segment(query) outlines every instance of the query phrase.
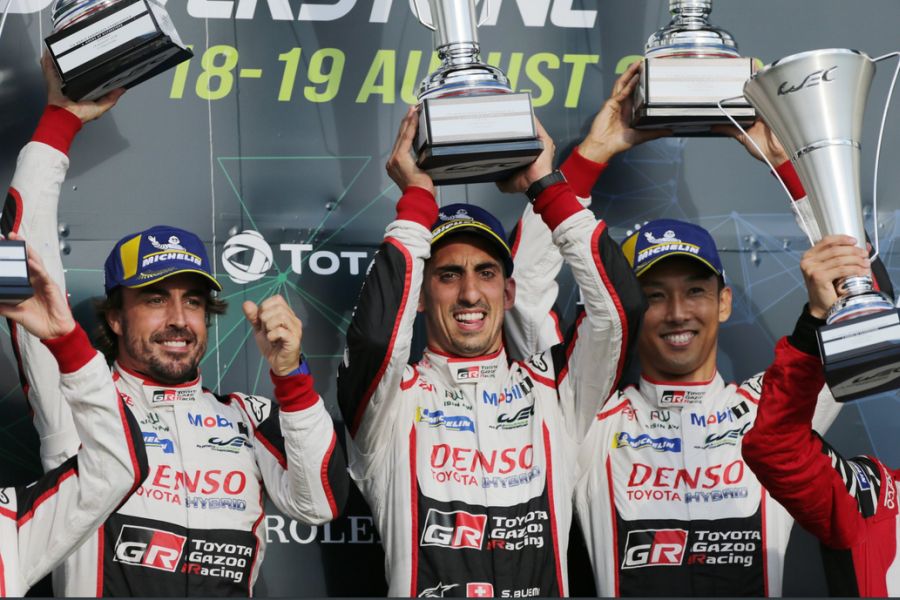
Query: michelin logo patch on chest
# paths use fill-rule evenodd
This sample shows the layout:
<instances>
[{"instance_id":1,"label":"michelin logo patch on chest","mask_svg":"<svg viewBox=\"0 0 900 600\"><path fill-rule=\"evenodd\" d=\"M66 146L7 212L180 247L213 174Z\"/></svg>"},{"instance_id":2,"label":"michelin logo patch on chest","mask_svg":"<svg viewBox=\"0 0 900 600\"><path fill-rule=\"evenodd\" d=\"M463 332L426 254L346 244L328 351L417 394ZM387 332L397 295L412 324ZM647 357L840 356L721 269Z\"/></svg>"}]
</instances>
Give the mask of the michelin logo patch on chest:
<instances>
[{"instance_id":1,"label":"michelin logo patch on chest","mask_svg":"<svg viewBox=\"0 0 900 600\"><path fill-rule=\"evenodd\" d=\"M425 424L432 428L442 427L451 431L468 431L474 433L475 429L474 422L470 417L462 415L450 415L446 414L441 410L431 410L427 408L417 407L416 412L416 422Z\"/></svg>"},{"instance_id":2,"label":"michelin logo patch on chest","mask_svg":"<svg viewBox=\"0 0 900 600\"><path fill-rule=\"evenodd\" d=\"M633 436L627 432L619 432L613 442L613 448L630 447L637 450L647 449L651 449L658 452L681 452L682 440L679 438L669 438L661 437L655 438L647 434L642 434Z\"/></svg>"}]
</instances>

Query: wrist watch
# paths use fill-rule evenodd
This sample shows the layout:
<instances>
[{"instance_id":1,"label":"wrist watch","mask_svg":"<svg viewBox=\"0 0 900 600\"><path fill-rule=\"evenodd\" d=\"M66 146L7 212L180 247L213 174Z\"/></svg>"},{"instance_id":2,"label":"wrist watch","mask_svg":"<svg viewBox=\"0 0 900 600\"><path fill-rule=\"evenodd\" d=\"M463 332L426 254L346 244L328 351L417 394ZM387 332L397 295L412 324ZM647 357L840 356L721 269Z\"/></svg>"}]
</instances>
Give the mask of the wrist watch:
<instances>
[{"instance_id":1,"label":"wrist watch","mask_svg":"<svg viewBox=\"0 0 900 600\"><path fill-rule=\"evenodd\" d=\"M533 203L540 195L544 191L548 188L559 183L562 183L567 181L565 177L561 171L557 169L549 174L542 177L531 184L526 191L529 201Z\"/></svg>"}]
</instances>

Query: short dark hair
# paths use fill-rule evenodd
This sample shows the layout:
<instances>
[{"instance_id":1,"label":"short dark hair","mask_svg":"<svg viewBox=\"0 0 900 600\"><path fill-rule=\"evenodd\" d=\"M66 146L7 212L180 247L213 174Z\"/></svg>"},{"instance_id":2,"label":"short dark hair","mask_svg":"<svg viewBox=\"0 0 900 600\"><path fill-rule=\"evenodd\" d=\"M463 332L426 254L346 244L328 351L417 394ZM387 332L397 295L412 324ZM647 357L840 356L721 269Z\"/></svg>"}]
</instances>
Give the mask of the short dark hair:
<instances>
[{"instance_id":1,"label":"short dark hair","mask_svg":"<svg viewBox=\"0 0 900 600\"><path fill-rule=\"evenodd\" d=\"M118 335L113 331L108 322L107 317L110 312L122 310L123 306L123 295L121 287L116 287L108 293L106 297L94 299L94 311L98 322L95 331L94 344L97 349L102 352L108 363L112 363L118 357ZM218 298L213 289L209 288L206 294L206 324L210 326L212 315L223 315L227 309L227 302Z\"/></svg>"}]
</instances>

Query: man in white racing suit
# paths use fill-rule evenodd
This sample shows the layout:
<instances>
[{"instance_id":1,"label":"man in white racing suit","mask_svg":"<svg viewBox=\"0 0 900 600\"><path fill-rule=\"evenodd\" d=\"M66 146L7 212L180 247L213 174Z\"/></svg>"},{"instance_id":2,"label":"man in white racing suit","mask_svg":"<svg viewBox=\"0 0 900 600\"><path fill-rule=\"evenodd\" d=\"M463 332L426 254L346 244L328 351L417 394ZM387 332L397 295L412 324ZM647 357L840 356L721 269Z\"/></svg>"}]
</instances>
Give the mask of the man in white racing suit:
<instances>
[{"instance_id":1,"label":"man in white racing suit","mask_svg":"<svg viewBox=\"0 0 900 600\"><path fill-rule=\"evenodd\" d=\"M53 358L59 370L60 393L69 407L83 443L77 454L30 485L0 489L0 597L20 596L77 548L144 479L148 471L147 459L138 424L122 402L103 358L92 346L84 331L74 320L64 295L44 269L37 255L27 259L34 296L17 305L0 303L0 315L15 323L41 341Z\"/></svg>"},{"instance_id":2,"label":"man in white racing suit","mask_svg":"<svg viewBox=\"0 0 900 600\"><path fill-rule=\"evenodd\" d=\"M383 243L368 274L347 335L347 350L339 371L338 400L352 439L348 451L350 471L372 508L385 549L389 595L433 597L518 597L567 595L566 559L578 444L600 403L613 389L643 306L635 279L618 246L610 240L604 224L579 205L571 189L552 169L553 141L541 130L545 153L506 184L506 191L530 190L529 195L583 289L587 312L571 342L519 362L509 362L501 340L504 314L515 298L515 283L511 276L511 253L499 222L489 212L466 203L437 207L432 180L416 166L410 152L417 125L415 109L405 118L387 170L404 194L397 204L397 219L388 226ZM424 313L428 347L419 363L408 364L416 312Z\"/></svg>"},{"instance_id":3,"label":"man in white racing suit","mask_svg":"<svg viewBox=\"0 0 900 600\"><path fill-rule=\"evenodd\" d=\"M101 347L111 360L118 390L139 422L148 451L151 473L143 485L75 552L54 577L55 593L68 596L139 595L143 596L250 595L259 572L266 539L263 525L266 496L287 516L309 524L331 521L343 504L349 481L334 426L301 355L301 322L280 295L260 303L244 302L243 310L261 353L269 364L275 399L237 393L219 396L203 386L198 367L206 349L208 319L225 309L213 292L222 288L213 276L204 245L195 234L173 227L157 226L124 237L111 252L105 266L106 297L100 311ZM57 236L57 203L68 164L68 147L84 122L97 118L114 104L121 92L114 92L97 102L72 102L62 95L51 63L45 57L44 68L48 84L48 105L31 142L21 151L2 217L3 232L20 231L32 240L59 285L64 285ZM13 326L13 339L27 396L35 414L45 468L51 469L73 454L83 441L58 393L57 372L52 358L33 337Z\"/></svg>"},{"instance_id":4,"label":"man in white racing suit","mask_svg":"<svg viewBox=\"0 0 900 600\"><path fill-rule=\"evenodd\" d=\"M718 329L731 315L731 290L725 283L715 241L704 229L681 221L662 219L646 224L621 244L649 302L637 343L641 372L639 384L614 393L586 425L590 428L578 458L583 475L576 486L576 507L591 557L598 593L602 596L656 596L780 595L784 555L793 521L785 510L767 494L741 457L741 439L754 422L761 386L761 374L741 384L726 383L716 369ZM515 354L523 356L557 341L556 320L547 317L558 293L553 279L562 263L542 222L527 209L518 227L515 263L521 284L506 337ZM638 77L636 64L616 82L612 97L598 114L587 137L561 168L582 201L588 203L593 184L613 156L663 132L641 132L629 128L631 93ZM781 149L762 122L749 131L787 180L795 198L803 198L802 187ZM838 412L828 389L822 392L816 425L826 429ZM880 282L889 284L883 270L875 266ZM589 404L598 398L578 399Z\"/></svg>"}]
</instances>

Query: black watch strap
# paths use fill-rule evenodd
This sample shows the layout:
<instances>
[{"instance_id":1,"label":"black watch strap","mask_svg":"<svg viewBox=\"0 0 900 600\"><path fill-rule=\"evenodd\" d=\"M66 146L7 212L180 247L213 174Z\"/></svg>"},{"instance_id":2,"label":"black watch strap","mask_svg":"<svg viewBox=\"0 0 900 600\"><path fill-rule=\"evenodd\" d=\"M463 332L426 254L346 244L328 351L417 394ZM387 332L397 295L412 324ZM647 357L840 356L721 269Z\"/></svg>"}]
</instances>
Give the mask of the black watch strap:
<instances>
[{"instance_id":1,"label":"black watch strap","mask_svg":"<svg viewBox=\"0 0 900 600\"><path fill-rule=\"evenodd\" d=\"M532 204L540 195L543 191L552 186L567 181L562 172L558 170L554 170L554 171L532 183L525 192Z\"/></svg>"}]
</instances>

